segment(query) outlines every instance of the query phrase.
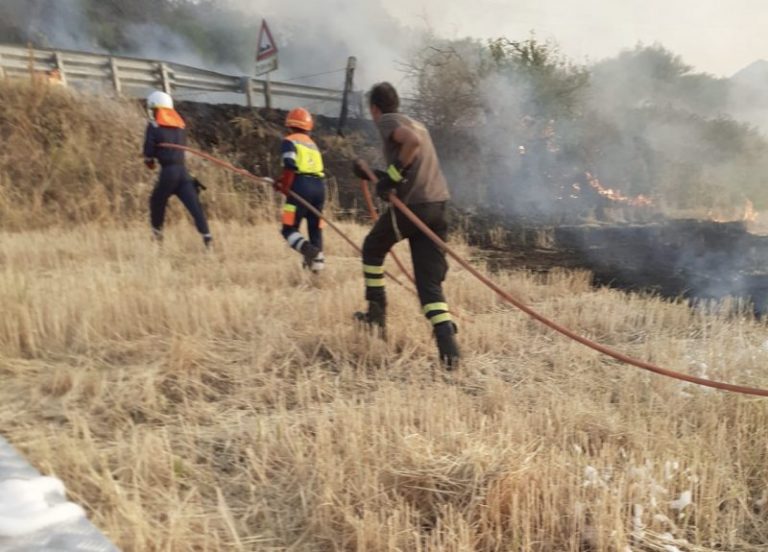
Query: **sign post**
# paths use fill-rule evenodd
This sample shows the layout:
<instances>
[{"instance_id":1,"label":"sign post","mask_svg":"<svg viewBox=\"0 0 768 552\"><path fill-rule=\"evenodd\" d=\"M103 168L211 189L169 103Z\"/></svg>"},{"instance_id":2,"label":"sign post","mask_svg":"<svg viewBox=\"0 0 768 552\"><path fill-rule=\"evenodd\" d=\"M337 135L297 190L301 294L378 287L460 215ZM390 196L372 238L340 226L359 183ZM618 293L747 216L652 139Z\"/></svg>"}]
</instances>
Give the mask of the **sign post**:
<instances>
[{"instance_id":1,"label":"sign post","mask_svg":"<svg viewBox=\"0 0 768 552\"><path fill-rule=\"evenodd\" d=\"M356 66L356 57L349 57L347 64L344 89L343 91L342 104L338 125L337 133L339 136L343 136L344 128L348 116L349 96L353 93L354 79L354 73Z\"/></svg>"},{"instance_id":2,"label":"sign post","mask_svg":"<svg viewBox=\"0 0 768 552\"><path fill-rule=\"evenodd\" d=\"M265 104L267 108L271 108L271 96L270 73L278 68L278 50L275 41L265 19L262 23L259 34L256 56L256 76L266 74L266 80L264 86Z\"/></svg>"}]
</instances>

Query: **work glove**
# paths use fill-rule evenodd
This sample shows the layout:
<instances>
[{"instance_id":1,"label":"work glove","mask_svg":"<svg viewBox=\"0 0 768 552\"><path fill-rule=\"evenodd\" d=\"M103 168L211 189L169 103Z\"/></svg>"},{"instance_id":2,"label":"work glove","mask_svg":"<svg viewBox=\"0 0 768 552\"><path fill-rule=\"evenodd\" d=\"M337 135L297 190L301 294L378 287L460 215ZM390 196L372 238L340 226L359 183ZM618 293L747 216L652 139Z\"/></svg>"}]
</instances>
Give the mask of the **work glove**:
<instances>
[{"instance_id":1,"label":"work glove","mask_svg":"<svg viewBox=\"0 0 768 552\"><path fill-rule=\"evenodd\" d=\"M385 201L389 200L390 193L396 190L397 184L386 171L377 169L375 173L378 179L376 186L376 193L378 197Z\"/></svg>"},{"instance_id":2,"label":"work glove","mask_svg":"<svg viewBox=\"0 0 768 552\"><path fill-rule=\"evenodd\" d=\"M198 195L203 191L207 190L206 186L204 186L200 180L196 178L193 178L192 182L196 192Z\"/></svg>"},{"instance_id":3,"label":"work glove","mask_svg":"<svg viewBox=\"0 0 768 552\"><path fill-rule=\"evenodd\" d=\"M397 189L398 186L404 185L407 181L406 171L398 160L394 163L389 165L385 171L375 170L378 180L376 190L377 195L383 199L388 200L390 192Z\"/></svg>"},{"instance_id":4,"label":"work glove","mask_svg":"<svg viewBox=\"0 0 768 552\"><path fill-rule=\"evenodd\" d=\"M156 167L156 162L154 158L145 158L144 163L147 168L153 171Z\"/></svg>"},{"instance_id":5,"label":"work glove","mask_svg":"<svg viewBox=\"0 0 768 552\"><path fill-rule=\"evenodd\" d=\"M392 181L398 184L407 181L406 170L402 165L400 161L398 160L391 164L387 167L386 172Z\"/></svg>"}]
</instances>

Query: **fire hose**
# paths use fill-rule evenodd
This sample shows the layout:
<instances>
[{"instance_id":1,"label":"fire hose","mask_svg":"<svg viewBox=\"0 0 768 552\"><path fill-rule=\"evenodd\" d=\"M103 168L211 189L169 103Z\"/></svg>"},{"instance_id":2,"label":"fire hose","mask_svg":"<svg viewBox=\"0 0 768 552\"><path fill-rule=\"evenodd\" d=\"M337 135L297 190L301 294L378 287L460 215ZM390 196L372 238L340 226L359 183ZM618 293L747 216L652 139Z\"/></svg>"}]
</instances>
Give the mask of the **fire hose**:
<instances>
[{"instance_id":1,"label":"fire hose","mask_svg":"<svg viewBox=\"0 0 768 552\"><path fill-rule=\"evenodd\" d=\"M390 191L389 202L396 208L439 247L466 270L505 301L514 306L532 318L553 330L585 346L621 362L667 377L703 386L742 394L768 397L768 390L706 379L663 368L654 364L629 356L603 344L598 343L576 333L541 314L504 290L466 261L438 236L405 205L394 193ZM252 180L263 182L267 180L193 148L172 144L160 144L161 147L167 147L187 151ZM361 249L335 225L323 217L334 230L360 254ZM288 192L317 216L322 217L320 213L295 193ZM370 181L376 181L375 175L368 171ZM397 282L397 278L387 272L388 276Z\"/></svg>"},{"instance_id":2,"label":"fire hose","mask_svg":"<svg viewBox=\"0 0 768 552\"><path fill-rule=\"evenodd\" d=\"M159 147L184 151L204 159L212 163L250 180L265 184L273 182L272 179L258 176L244 169L236 167L229 163L199 150L186 146L168 143L159 143ZM289 189L288 194L316 216L327 224L359 254L362 255L362 251L359 246L352 241L342 230L302 197ZM416 295L416 291L408 287L394 275L385 270L385 275L392 279L397 284Z\"/></svg>"}]
</instances>

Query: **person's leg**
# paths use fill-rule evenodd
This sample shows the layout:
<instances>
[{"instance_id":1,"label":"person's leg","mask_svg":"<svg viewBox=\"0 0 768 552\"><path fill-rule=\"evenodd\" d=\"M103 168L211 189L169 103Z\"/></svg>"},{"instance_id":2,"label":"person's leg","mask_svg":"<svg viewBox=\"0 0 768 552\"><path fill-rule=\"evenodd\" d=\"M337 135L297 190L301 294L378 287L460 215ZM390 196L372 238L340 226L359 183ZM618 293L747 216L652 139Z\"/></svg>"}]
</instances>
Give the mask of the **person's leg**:
<instances>
[{"instance_id":1,"label":"person's leg","mask_svg":"<svg viewBox=\"0 0 768 552\"><path fill-rule=\"evenodd\" d=\"M309 210L306 215L307 221L309 240L311 244L317 248L318 252L310 267L314 272L318 272L324 269L325 265L325 259L323 251L323 220L314 213ZM320 182L318 182L309 199L313 207L322 213L325 201L325 186Z\"/></svg>"},{"instance_id":2,"label":"person's leg","mask_svg":"<svg viewBox=\"0 0 768 552\"><path fill-rule=\"evenodd\" d=\"M301 254L304 258L304 265L309 267L317 255L319 250L302 235L299 230L301 222L305 217L307 213L306 208L293 197L288 197L284 203L282 215L282 227L281 232L289 246Z\"/></svg>"},{"instance_id":3,"label":"person's leg","mask_svg":"<svg viewBox=\"0 0 768 552\"><path fill-rule=\"evenodd\" d=\"M386 298L384 265L385 257L394 245L403 238L401 223L408 225L406 221L401 221L399 216L397 220L397 224L393 224L392 211L393 207L389 207L376 222L364 241L362 251L364 277L365 285L365 297L368 302L368 312L364 313L360 312L354 314L356 318L371 325L376 325L383 329L386 323Z\"/></svg>"},{"instance_id":4,"label":"person's leg","mask_svg":"<svg viewBox=\"0 0 768 552\"><path fill-rule=\"evenodd\" d=\"M176 190L176 194L182 203L193 218L196 227L198 231L202 236L206 247L210 245L212 238L207 221L192 180L185 174L180 179L179 185Z\"/></svg>"},{"instance_id":5,"label":"person's leg","mask_svg":"<svg viewBox=\"0 0 768 552\"><path fill-rule=\"evenodd\" d=\"M411 250L417 289L423 312L432 325L438 348L441 362L448 369L458 368L459 352L455 339L456 328L444 294L442 285L447 273L448 267L444 252L422 232L418 232L409 239ZM447 224L445 218L445 204L436 203L414 206L413 211L434 232L444 241L447 237Z\"/></svg>"},{"instance_id":6,"label":"person's leg","mask_svg":"<svg viewBox=\"0 0 768 552\"><path fill-rule=\"evenodd\" d=\"M159 178L149 198L150 222L154 237L158 241L162 241L163 235L162 233L163 229L165 213L168 200L173 191L173 181L165 171L161 170Z\"/></svg>"}]
</instances>

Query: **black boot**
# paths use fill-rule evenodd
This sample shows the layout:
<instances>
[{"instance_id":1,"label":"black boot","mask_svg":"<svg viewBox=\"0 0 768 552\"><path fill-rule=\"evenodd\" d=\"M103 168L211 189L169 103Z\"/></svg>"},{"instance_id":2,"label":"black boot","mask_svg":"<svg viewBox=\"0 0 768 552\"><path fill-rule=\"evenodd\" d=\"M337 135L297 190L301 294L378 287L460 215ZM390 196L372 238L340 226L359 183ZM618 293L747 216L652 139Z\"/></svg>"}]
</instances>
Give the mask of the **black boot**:
<instances>
[{"instance_id":1,"label":"black boot","mask_svg":"<svg viewBox=\"0 0 768 552\"><path fill-rule=\"evenodd\" d=\"M203 235L203 243L206 250L210 250L212 247L213 238L210 234L207 234Z\"/></svg>"},{"instance_id":2,"label":"black boot","mask_svg":"<svg viewBox=\"0 0 768 552\"><path fill-rule=\"evenodd\" d=\"M354 319L358 322L365 325L368 329L377 330L382 339L386 339L386 304L381 303L374 301L368 301L368 312L363 312L359 311L354 313Z\"/></svg>"},{"instance_id":3,"label":"black boot","mask_svg":"<svg viewBox=\"0 0 768 552\"><path fill-rule=\"evenodd\" d=\"M306 240L300 247L299 251L304 258L303 263L304 268L311 268L313 263L320 252L318 248Z\"/></svg>"},{"instance_id":4,"label":"black boot","mask_svg":"<svg viewBox=\"0 0 768 552\"><path fill-rule=\"evenodd\" d=\"M459 365L460 355L455 336L457 332L457 326L451 321L447 321L439 324L434 327L434 333L437 344L441 366L449 371L457 369Z\"/></svg>"}]
</instances>

